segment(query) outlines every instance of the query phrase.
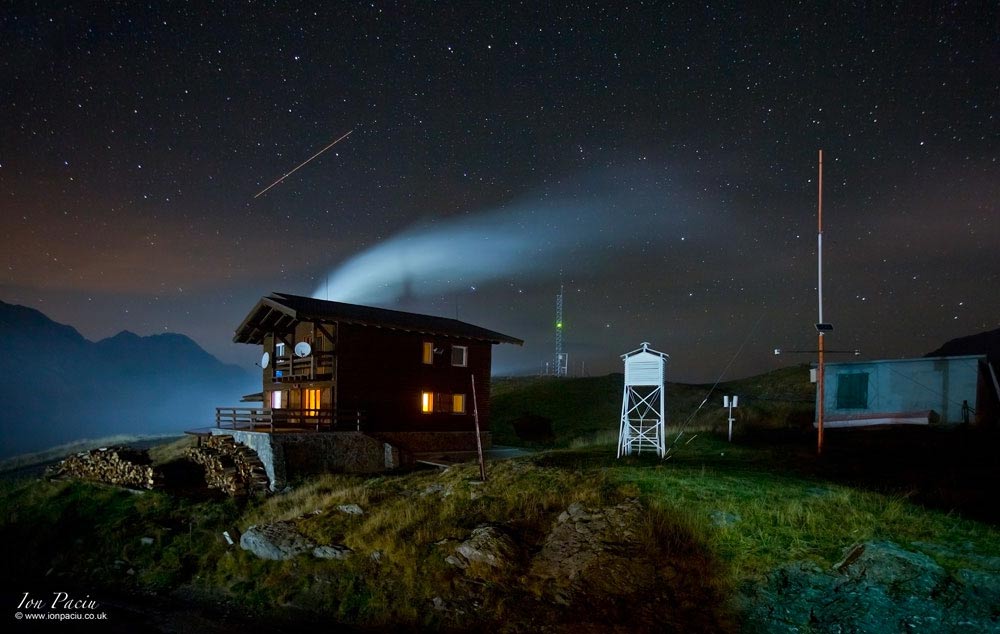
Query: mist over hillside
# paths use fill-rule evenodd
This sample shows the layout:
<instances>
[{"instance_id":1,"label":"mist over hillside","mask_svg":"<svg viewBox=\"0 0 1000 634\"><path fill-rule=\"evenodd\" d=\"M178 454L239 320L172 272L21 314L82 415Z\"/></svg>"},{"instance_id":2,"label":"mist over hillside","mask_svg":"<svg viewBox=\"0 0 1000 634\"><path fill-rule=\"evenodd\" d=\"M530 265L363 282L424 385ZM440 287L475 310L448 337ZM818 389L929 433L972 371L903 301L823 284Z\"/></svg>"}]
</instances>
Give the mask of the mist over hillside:
<instances>
[{"instance_id":1,"label":"mist over hillside","mask_svg":"<svg viewBox=\"0 0 1000 634\"><path fill-rule=\"evenodd\" d=\"M72 327L54 322L38 310L0 302L0 334L4 343L0 364L3 379L0 383L0 458L82 439L121 434L141 435L171 433L208 425L214 421L214 407L238 404L241 395L259 390L255 375L236 366L223 364L186 336L170 333L142 337L126 331L97 342L88 341Z\"/></svg>"}]
</instances>

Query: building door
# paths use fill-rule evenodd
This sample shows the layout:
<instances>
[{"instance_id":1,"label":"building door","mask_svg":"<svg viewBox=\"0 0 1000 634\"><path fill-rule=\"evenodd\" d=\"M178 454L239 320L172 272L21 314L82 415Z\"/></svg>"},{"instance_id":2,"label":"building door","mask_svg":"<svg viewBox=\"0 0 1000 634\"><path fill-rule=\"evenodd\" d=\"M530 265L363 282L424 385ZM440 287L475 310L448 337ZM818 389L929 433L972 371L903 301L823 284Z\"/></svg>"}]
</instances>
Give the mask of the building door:
<instances>
[{"instance_id":1,"label":"building door","mask_svg":"<svg viewBox=\"0 0 1000 634\"><path fill-rule=\"evenodd\" d=\"M306 410L307 415L316 415L321 408L322 398L321 400L322 390L320 389L303 389L301 397L302 409Z\"/></svg>"},{"instance_id":2,"label":"building door","mask_svg":"<svg viewBox=\"0 0 1000 634\"><path fill-rule=\"evenodd\" d=\"M307 389L301 390L301 406L304 417L303 422L312 425L322 425L328 422L322 411L322 389Z\"/></svg>"}]
</instances>

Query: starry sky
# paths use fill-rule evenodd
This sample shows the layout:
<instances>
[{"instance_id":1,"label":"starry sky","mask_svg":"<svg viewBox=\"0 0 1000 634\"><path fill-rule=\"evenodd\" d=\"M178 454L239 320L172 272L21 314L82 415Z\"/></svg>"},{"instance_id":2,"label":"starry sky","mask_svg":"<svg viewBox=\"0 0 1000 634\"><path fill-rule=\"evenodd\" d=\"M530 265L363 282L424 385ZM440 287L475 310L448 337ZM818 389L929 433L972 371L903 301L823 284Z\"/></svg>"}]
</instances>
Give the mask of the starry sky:
<instances>
[{"instance_id":1,"label":"starry sky","mask_svg":"<svg viewBox=\"0 0 1000 634\"><path fill-rule=\"evenodd\" d=\"M499 346L493 359L496 373L537 373L553 352L555 295L565 285L565 344L572 374L620 370L619 355L646 341L671 355L671 378L693 382L744 375L811 358L773 355L771 350L815 348L817 149L824 151L824 290L829 349L860 349L864 358L916 357L955 337L1000 327L1000 164L1000 10L995 2L816 3L455 3L11 2L0 13L0 230L3 271L0 299L34 307L96 339L127 329L140 334L183 332L223 360L251 367L260 350L231 343L232 332L260 296L276 290L458 317L526 340L525 347ZM256 200L253 195L350 129L348 137Z\"/></svg>"}]
</instances>

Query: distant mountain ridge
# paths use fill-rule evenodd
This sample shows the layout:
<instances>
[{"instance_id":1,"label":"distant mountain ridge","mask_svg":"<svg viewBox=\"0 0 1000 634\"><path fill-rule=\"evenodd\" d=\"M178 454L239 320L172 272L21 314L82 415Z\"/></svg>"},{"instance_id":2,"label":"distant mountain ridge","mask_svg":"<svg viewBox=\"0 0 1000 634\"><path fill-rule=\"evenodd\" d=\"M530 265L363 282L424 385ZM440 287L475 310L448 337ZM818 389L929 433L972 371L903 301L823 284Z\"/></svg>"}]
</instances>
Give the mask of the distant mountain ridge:
<instances>
[{"instance_id":1,"label":"distant mountain ridge","mask_svg":"<svg viewBox=\"0 0 1000 634\"><path fill-rule=\"evenodd\" d=\"M4 343L0 357L0 400L0 458L85 438L93 438L119 434L159 434L206 426L213 420L214 407L238 404L241 395L259 389L254 374L233 365L224 364L184 335L170 333L142 336L126 331L93 343L70 326L57 323L36 309L0 302L0 336Z\"/></svg>"},{"instance_id":2,"label":"distant mountain ridge","mask_svg":"<svg viewBox=\"0 0 1000 634\"><path fill-rule=\"evenodd\" d=\"M996 363L1000 360L1000 328L972 335L957 338L950 340L937 349L924 356L928 357L976 355L985 353L991 362Z\"/></svg>"}]
</instances>

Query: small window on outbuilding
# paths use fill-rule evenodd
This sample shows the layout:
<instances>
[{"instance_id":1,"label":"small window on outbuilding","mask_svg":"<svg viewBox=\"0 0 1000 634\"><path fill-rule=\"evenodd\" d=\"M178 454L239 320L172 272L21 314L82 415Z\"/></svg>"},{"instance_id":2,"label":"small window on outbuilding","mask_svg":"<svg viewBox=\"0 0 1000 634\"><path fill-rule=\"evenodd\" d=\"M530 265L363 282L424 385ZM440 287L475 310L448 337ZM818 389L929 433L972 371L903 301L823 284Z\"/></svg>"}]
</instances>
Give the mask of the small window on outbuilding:
<instances>
[{"instance_id":1,"label":"small window on outbuilding","mask_svg":"<svg viewBox=\"0 0 1000 634\"><path fill-rule=\"evenodd\" d=\"M468 356L468 348L465 346L452 346L451 365L463 367L467 366Z\"/></svg>"},{"instance_id":2,"label":"small window on outbuilding","mask_svg":"<svg viewBox=\"0 0 1000 634\"><path fill-rule=\"evenodd\" d=\"M866 409L868 406L868 391L869 373L838 374L837 399L837 409Z\"/></svg>"},{"instance_id":3,"label":"small window on outbuilding","mask_svg":"<svg viewBox=\"0 0 1000 634\"><path fill-rule=\"evenodd\" d=\"M423 342L422 351L422 362L425 364L433 364L433 342Z\"/></svg>"}]
</instances>

